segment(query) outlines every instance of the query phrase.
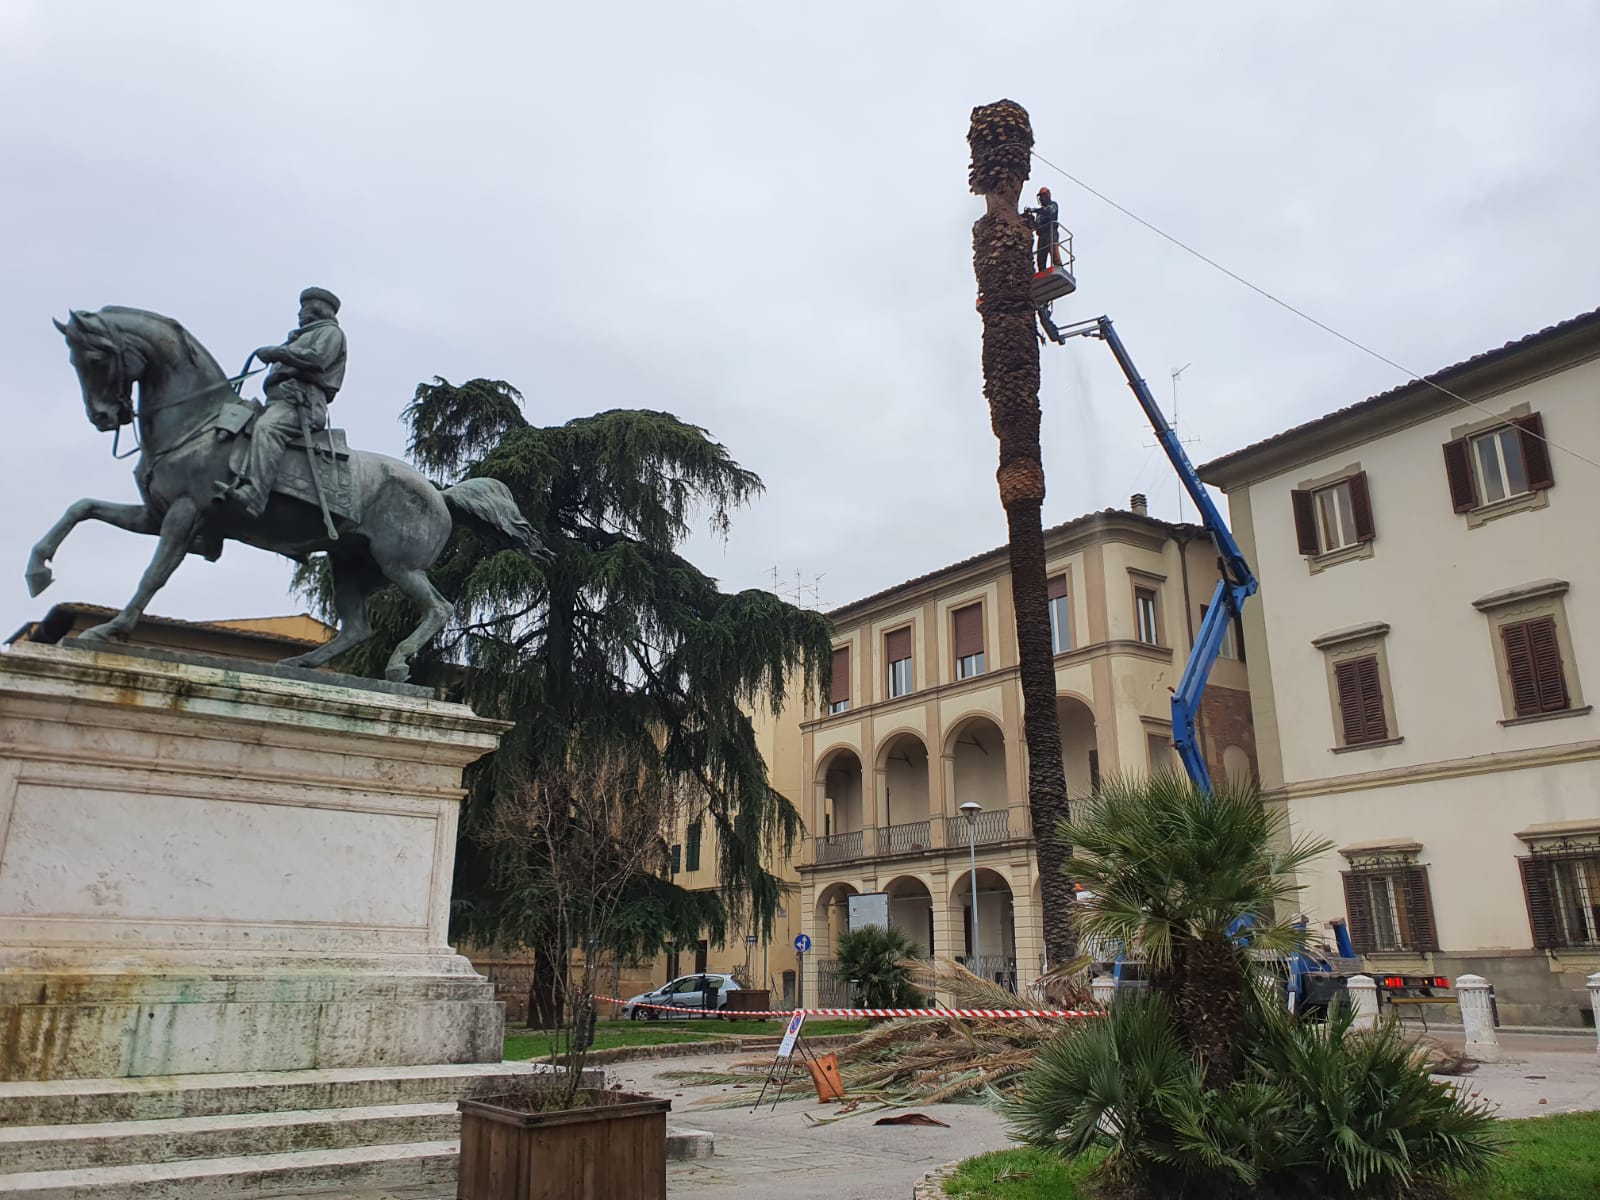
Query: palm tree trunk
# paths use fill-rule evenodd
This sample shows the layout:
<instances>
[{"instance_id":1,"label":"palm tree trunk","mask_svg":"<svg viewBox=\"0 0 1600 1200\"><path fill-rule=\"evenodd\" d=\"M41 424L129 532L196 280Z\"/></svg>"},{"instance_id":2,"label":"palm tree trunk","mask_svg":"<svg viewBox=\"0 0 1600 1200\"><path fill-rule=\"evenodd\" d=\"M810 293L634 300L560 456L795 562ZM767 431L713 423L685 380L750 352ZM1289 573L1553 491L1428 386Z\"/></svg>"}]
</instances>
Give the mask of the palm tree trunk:
<instances>
[{"instance_id":1,"label":"palm tree trunk","mask_svg":"<svg viewBox=\"0 0 1600 1200\"><path fill-rule=\"evenodd\" d=\"M1217 1088L1229 1085L1235 1076L1235 1061L1243 1033L1246 978L1240 950L1224 937L1175 937L1169 969L1152 978L1152 989L1168 994L1178 1035L1202 1069L1207 1086Z\"/></svg>"},{"instance_id":2,"label":"palm tree trunk","mask_svg":"<svg viewBox=\"0 0 1600 1200\"><path fill-rule=\"evenodd\" d=\"M1010 561L1028 763L1028 799L1039 864L1046 955L1053 964L1069 961L1076 953L1071 882L1064 872L1068 849L1054 833L1068 811L1047 607L1042 511L1045 489L1040 440L1039 355L1032 298L1032 234L1018 213L1018 201L1031 165L1032 132L1026 111L1012 101L1004 100L974 109L968 138L972 153L970 189L986 198L987 211L973 227L974 268L980 294L983 329L982 363L992 428L999 442L998 485L1008 524Z\"/></svg>"}]
</instances>

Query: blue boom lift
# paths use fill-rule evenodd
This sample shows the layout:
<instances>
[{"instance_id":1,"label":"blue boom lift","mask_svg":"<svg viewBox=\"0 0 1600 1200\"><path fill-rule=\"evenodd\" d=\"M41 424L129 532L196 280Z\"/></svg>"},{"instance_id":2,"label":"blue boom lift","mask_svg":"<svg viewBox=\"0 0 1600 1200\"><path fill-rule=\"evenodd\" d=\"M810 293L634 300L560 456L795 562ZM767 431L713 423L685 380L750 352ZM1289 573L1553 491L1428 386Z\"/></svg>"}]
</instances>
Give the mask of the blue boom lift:
<instances>
[{"instance_id":1,"label":"blue boom lift","mask_svg":"<svg viewBox=\"0 0 1600 1200\"><path fill-rule=\"evenodd\" d=\"M1102 316L1057 329L1050 319L1050 302L1077 290L1069 234L1062 233L1065 255L1058 264L1034 276L1033 297L1050 340L1063 344L1073 337L1098 338L1109 347L1167 456L1196 507L1218 554L1219 578L1171 701L1174 746L1189 778L1200 788L1211 791L1212 783L1196 734L1197 715L1204 690L1231 624L1241 616L1244 602L1258 590L1258 581L1223 518L1108 317ZM1275 964L1283 976L1287 1002L1294 1011L1324 1012L1333 999L1346 991L1348 978L1363 971L1343 920L1332 921L1336 947L1308 948L1284 957ZM1447 989L1451 982L1444 977L1388 976L1377 979L1380 995L1389 998L1433 997L1437 989ZM1119 986L1138 985L1139 967L1120 953L1106 961ZM1250 920L1244 919L1228 932L1241 939Z\"/></svg>"}]
</instances>

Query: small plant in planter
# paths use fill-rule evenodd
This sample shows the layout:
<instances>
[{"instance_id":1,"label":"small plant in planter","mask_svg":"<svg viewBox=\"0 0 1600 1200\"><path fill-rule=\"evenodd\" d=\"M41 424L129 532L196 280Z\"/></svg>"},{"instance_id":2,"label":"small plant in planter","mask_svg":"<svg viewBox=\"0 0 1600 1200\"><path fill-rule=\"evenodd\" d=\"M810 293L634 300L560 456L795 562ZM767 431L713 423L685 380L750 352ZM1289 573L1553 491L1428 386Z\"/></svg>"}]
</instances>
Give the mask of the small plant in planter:
<instances>
[{"instance_id":1,"label":"small plant in planter","mask_svg":"<svg viewBox=\"0 0 1600 1200\"><path fill-rule=\"evenodd\" d=\"M662 832L676 820L678 795L652 760L606 745L597 746L575 739L560 765L514 787L498 808L492 833L501 861L519 864L512 877L501 879L557 925L564 946L585 951L577 963L568 963L558 980L562 1024L556 1031L556 1062L548 1073L533 1075L512 1092L460 1102L463 1138L457 1200L559 1200L588 1196L608 1200L665 1200L666 1117L671 1101L585 1085L584 1066L592 1042L601 956L594 948L610 946L629 881L641 872L665 868Z\"/></svg>"}]
</instances>

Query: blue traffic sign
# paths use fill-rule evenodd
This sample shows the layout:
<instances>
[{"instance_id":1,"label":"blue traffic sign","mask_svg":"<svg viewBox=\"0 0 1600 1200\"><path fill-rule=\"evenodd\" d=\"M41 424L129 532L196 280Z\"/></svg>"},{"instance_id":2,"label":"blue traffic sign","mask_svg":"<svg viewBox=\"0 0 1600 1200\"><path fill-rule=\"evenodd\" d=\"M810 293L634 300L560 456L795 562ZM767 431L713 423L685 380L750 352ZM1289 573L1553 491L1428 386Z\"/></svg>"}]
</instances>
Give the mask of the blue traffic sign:
<instances>
[{"instance_id":1,"label":"blue traffic sign","mask_svg":"<svg viewBox=\"0 0 1600 1200\"><path fill-rule=\"evenodd\" d=\"M801 954L809 952L812 947L812 941L807 934L801 933L795 939L793 944L796 952Z\"/></svg>"}]
</instances>

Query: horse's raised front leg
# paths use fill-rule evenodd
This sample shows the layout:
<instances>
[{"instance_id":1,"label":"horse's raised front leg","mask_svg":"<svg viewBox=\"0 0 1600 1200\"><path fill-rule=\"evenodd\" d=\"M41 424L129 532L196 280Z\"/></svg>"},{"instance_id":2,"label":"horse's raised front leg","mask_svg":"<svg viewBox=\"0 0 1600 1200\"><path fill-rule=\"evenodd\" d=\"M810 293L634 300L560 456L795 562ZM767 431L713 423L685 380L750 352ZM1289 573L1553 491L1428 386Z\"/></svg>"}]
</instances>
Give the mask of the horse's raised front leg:
<instances>
[{"instance_id":1,"label":"horse's raised front leg","mask_svg":"<svg viewBox=\"0 0 1600 1200\"><path fill-rule=\"evenodd\" d=\"M69 506L61 518L32 549L25 575L30 595L36 597L52 583L53 575L49 564L67 535L79 524L87 520L98 520L135 533L156 534L161 525L144 505L115 503L92 499L80 499Z\"/></svg>"},{"instance_id":2,"label":"horse's raised front leg","mask_svg":"<svg viewBox=\"0 0 1600 1200\"><path fill-rule=\"evenodd\" d=\"M158 549L143 576L134 597L125 608L109 621L85 631L79 635L80 640L95 641L125 638L130 635L149 601L167 581L186 555L200 524L200 512L194 500L184 497L175 502L167 511L160 524Z\"/></svg>"}]
</instances>

